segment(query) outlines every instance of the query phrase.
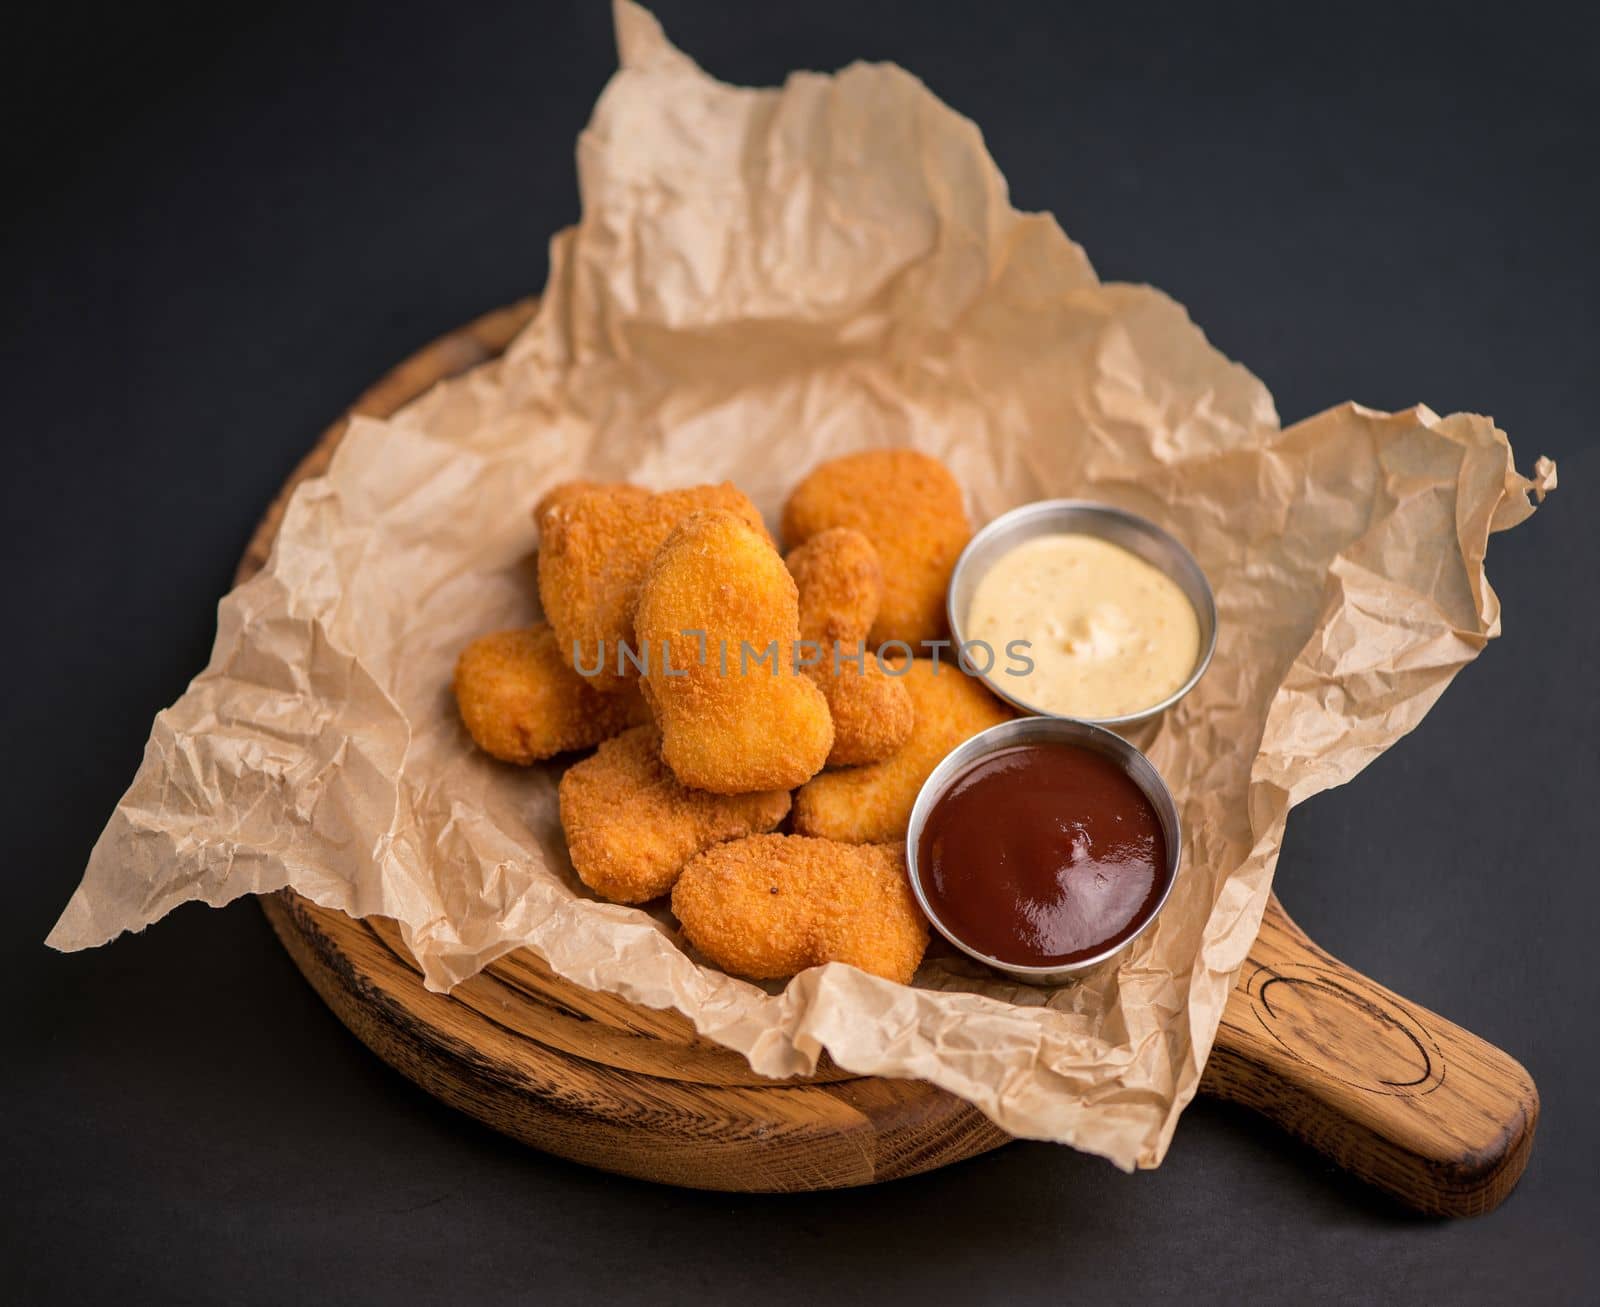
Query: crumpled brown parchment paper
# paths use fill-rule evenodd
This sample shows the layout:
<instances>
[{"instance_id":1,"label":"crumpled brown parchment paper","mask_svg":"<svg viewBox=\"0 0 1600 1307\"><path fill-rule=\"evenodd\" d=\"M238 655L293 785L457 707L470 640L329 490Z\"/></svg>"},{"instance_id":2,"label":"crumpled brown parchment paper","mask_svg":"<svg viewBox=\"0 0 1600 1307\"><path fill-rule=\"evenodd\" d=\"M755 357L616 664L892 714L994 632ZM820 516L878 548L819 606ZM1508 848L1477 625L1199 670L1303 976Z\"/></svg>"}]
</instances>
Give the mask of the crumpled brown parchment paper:
<instances>
[{"instance_id":1,"label":"crumpled brown parchment paper","mask_svg":"<svg viewBox=\"0 0 1600 1307\"><path fill-rule=\"evenodd\" d=\"M504 358L438 387L389 421L356 420L326 474L297 491L267 569L224 599L210 665L154 724L143 761L49 942L62 950L99 945L192 899L215 904L288 886L328 907L396 918L431 987L446 989L517 946L534 948L567 979L691 1016L699 1030L777 1078L811 1071L824 1048L848 1071L928 1079L972 1101L1012 1134L1068 1142L1126 1167L1156 1165L1197 1085L1234 977L1257 934L1290 805L1347 779L1411 728L1500 624L1483 566L1488 535L1519 523L1556 477L1544 460L1531 481L1516 474L1507 438L1483 417L1340 407L1282 431L1263 384L1211 348L1180 306L1148 286L1104 285L1050 216L1016 212L978 131L897 66L854 65L834 76L795 74L780 91L733 88L703 75L638 7L617 8L621 64L578 143L582 223L555 239L542 309ZM914 444L948 461L980 521L1030 498L1069 495L1120 503L1164 523L1192 548L1215 586L1221 620L1215 661L1199 688L1142 740L1182 804L1184 869L1164 914L1117 970L1055 992L1014 986L951 958L932 958L907 988L835 964L802 974L776 994L695 964L675 943L669 918L590 900L570 871L556 813L557 766L516 771L472 750L448 691L454 656L471 636L535 617L530 505L551 483L580 474L662 487L734 479L772 519L794 481L823 457L878 444Z\"/></svg>"}]
</instances>

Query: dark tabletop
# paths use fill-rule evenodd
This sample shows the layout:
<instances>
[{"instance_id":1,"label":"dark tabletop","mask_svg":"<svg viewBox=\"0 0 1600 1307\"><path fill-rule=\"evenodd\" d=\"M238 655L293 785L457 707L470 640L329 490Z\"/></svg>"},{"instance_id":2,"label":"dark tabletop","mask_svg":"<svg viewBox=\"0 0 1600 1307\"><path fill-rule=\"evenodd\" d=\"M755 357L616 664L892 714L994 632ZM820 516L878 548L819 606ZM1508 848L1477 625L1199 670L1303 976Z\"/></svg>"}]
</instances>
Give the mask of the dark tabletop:
<instances>
[{"instance_id":1,"label":"dark tabletop","mask_svg":"<svg viewBox=\"0 0 1600 1307\"><path fill-rule=\"evenodd\" d=\"M1506 628L1409 739L1292 817L1277 880L1286 907L1332 953L1520 1057L1544 1095L1539 1137L1522 1186L1496 1214L1453 1224L1411 1217L1241 1111L1197 1102L1159 1171L1130 1176L1060 1147L1026 1144L882 1189L787 1198L677 1192L594 1173L513 1145L432 1101L365 1051L316 1000L248 900L217 912L196 906L108 949L59 957L40 945L138 760L150 720L206 662L219 598L260 509L320 429L367 382L427 339L544 283L548 235L577 216L572 144L614 62L606 5L388 3L312 7L40 5L8 17L4 280L8 731L3 979L12 1014L4 1070L0 1281L14 1302L658 1302L994 1301L1572 1301L1596 1293L1596 815L1600 808L1595 480L1600 479L1595 29L1531 6L1173 8L1138 4L660 3L667 30L713 74L754 85L860 58L897 60L980 124L1021 208L1053 210L1107 278L1151 281L1181 299L1219 347L1267 381L1287 422L1343 400L1490 412L1511 435L1522 467L1555 456L1563 487L1531 522L1490 545Z\"/></svg>"}]
</instances>

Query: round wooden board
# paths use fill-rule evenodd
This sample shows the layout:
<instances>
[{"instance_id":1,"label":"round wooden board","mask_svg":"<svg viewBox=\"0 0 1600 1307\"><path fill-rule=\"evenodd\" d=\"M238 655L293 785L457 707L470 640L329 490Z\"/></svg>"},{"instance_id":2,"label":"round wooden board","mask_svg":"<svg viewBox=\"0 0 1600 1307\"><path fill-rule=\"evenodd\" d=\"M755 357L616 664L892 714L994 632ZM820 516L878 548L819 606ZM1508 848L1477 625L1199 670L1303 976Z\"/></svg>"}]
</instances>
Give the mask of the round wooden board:
<instances>
[{"instance_id":1,"label":"round wooden board","mask_svg":"<svg viewBox=\"0 0 1600 1307\"><path fill-rule=\"evenodd\" d=\"M797 1191L860 1185L921 1172L994 1148L1008 1138L969 1104L922 1082L848 1076L826 1065L809 1081L775 1082L754 1074L741 1056L698 1038L681 1014L648 1010L570 985L526 949L511 953L445 996L426 991L392 921L348 918L290 893L262 899L268 918L298 966L337 1015L378 1055L436 1097L525 1143L585 1164L645 1179L691 1187L751 1191Z\"/></svg>"},{"instance_id":2,"label":"round wooden board","mask_svg":"<svg viewBox=\"0 0 1600 1307\"><path fill-rule=\"evenodd\" d=\"M681 1014L643 1009L559 979L531 951L517 950L445 996L428 992L392 921L351 918L286 891L260 900L270 922L299 967L339 1018L379 1056L435 1096L518 1140L588 1165L669 1184L735 1191L800 1191L852 1186L915 1174L994 1149L1009 1138L970 1104L927 1083L848 1075L824 1061L813 1078L778 1082L755 1075L739 1055L701 1039ZM1446 1020L1406 1001L1330 957L1298 930L1273 898L1222 1018L1201 1090L1249 1106L1349 1170L1423 1212L1469 1216L1492 1209L1515 1187L1532 1145L1540 1104L1532 1080L1516 1060ZM351 415L389 416L435 383L496 357L536 310L532 298L484 316L413 355L355 402ZM350 415L330 428L296 469L257 528L237 573L241 582L265 566L291 492L302 480L325 472Z\"/></svg>"},{"instance_id":3,"label":"round wooden board","mask_svg":"<svg viewBox=\"0 0 1600 1307\"><path fill-rule=\"evenodd\" d=\"M740 1055L701 1039L681 1014L648 1010L563 982L533 953L518 949L444 996L428 992L392 921L355 919L288 892L261 899L263 909L295 962L339 1018L379 1056L435 1096L522 1142L585 1164L645 1179L692 1187L742 1191L798 1191L861 1185L913 1174L986 1152L1009 1138L966 1101L923 1082L852 1076L826 1064L805 1081L773 1081L755 1074ZM360 397L350 414L387 417L435 383L497 356L535 310L531 299L487 315L418 352ZM285 484L252 537L236 578L242 582L265 565L291 493L302 480L325 472L349 417L330 427Z\"/></svg>"}]
</instances>

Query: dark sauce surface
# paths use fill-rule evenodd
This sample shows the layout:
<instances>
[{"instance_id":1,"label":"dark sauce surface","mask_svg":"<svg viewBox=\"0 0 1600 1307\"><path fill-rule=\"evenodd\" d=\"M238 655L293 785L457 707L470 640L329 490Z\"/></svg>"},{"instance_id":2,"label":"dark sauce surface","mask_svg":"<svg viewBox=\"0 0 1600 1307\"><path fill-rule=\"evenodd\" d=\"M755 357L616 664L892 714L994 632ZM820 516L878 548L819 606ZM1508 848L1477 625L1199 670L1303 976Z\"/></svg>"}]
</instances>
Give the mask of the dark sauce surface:
<instances>
[{"instance_id":1,"label":"dark sauce surface","mask_svg":"<svg viewBox=\"0 0 1600 1307\"><path fill-rule=\"evenodd\" d=\"M919 874L927 899L941 922L967 945L998 960L1018 965L1061 965L1089 958L1129 938L1153 913L1168 884L1166 839L1156 809L1138 786L1112 759L1067 743L1015 745L980 760L950 783L931 809L917 848Z\"/></svg>"}]
</instances>

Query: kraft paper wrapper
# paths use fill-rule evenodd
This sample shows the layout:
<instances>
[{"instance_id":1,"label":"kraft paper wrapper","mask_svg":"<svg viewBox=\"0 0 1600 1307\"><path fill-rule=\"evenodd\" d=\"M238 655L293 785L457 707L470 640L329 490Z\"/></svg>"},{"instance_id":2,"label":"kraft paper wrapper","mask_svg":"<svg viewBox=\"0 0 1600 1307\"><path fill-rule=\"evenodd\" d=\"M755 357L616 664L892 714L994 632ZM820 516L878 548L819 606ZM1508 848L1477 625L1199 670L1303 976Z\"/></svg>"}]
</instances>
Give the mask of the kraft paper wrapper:
<instances>
[{"instance_id":1,"label":"kraft paper wrapper","mask_svg":"<svg viewBox=\"0 0 1600 1307\"><path fill-rule=\"evenodd\" d=\"M617 8L621 61L577 147L584 217L551 244L551 278L538 314L502 359L439 386L389 421L355 420L326 475L295 493L268 567L224 599L210 665L155 723L142 763L49 942L62 950L99 945L194 899L215 905L288 886L325 906L397 919L430 987L445 990L516 946L533 948L570 981L689 1015L699 1030L775 1078L811 1072L824 1048L847 1071L927 1079L972 1101L1011 1134L1066 1142L1128 1167L1157 1165L1197 1084L1231 987L1258 930L1290 806L1349 778L1410 729L1501 623L1483 565L1488 535L1521 522L1556 477L1543 459L1531 481L1516 474L1507 438L1484 417L1342 407L1282 430L1265 386L1210 346L1179 305L1149 286L1104 284L1050 216L1017 212L977 130L897 66L854 65L834 76L795 74L780 91L731 88L704 75L638 7ZM571 873L556 813L557 764L519 771L473 750L448 692L455 655L472 636L535 618L530 505L551 484L579 475L665 487L733 479L773 521L791 486L823 458L879 445L913 445L944 459L964 487L976 522L1041 496L1094 497L1149 515L1189 545L1215 586L1221 627L1214 663L1197 689L1141 741L1179 799L1185 836L1182 873L1163 915L1116 970L1056 991L1017 987L950 958L929 959L910 988L830 964L772 992L697 964L680 947L669 915L595 902Z\"/></svg>"}]
</instances>

